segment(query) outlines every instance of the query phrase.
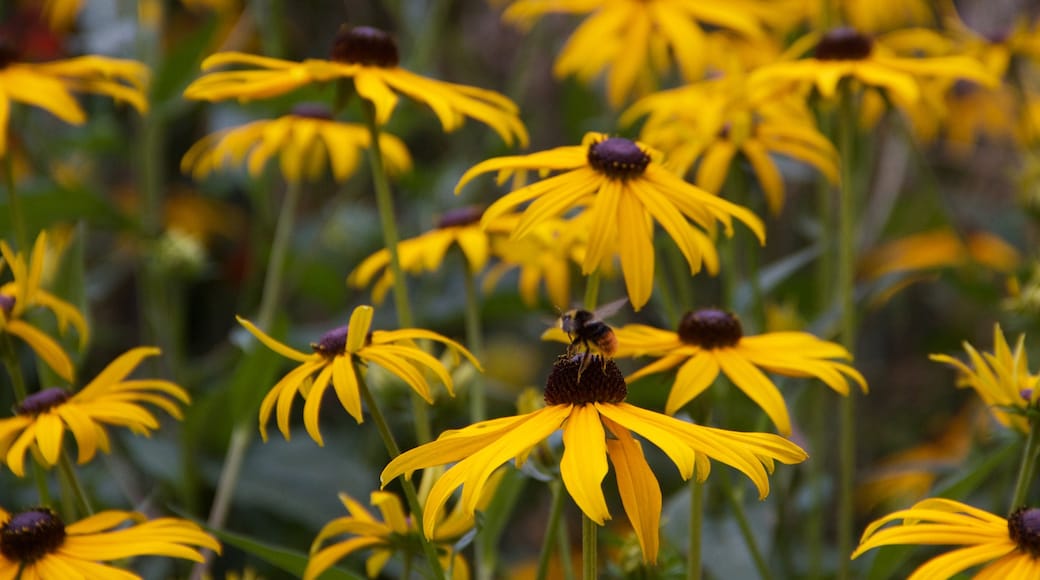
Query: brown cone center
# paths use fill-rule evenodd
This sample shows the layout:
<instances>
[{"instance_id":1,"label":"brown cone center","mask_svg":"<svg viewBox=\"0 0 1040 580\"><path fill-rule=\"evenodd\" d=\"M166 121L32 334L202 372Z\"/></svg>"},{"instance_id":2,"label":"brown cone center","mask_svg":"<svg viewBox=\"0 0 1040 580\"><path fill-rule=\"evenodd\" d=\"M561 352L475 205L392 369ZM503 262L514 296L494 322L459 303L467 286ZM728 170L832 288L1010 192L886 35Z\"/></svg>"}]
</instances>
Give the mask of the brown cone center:
<instances>
[{"instance_id":1,"label":"brown cone center","mask_svg":"<svg viewBox=\"0 0 1040 580\"><path fill-rule=\"evenodd\" d=\"M816 46L814 56L820 60L864 60L871 54L873 47L873 39L849 27L842 27L831 30L823 36Z\"/></svg>"},{"instance_id":2,"label":"brown cone center","mask_svg":"<svg viewBox=\"0 0 1040 580\"><path fill-rule=\"evenodd\" d=\"M742 337L742 327L738 318L732 314L719 309L709 308L686 313L679 324L678 335L682 342L708 349L722 348L735 346Z\"/></svg>"},{"instance_id":3,"label":"brown cone center","mask_svg":"<svg viewBox=\"0 0 1040 580\"><path fill-rule=\"evenodd\" d=\"M25 564L30 564L57 550L63 543L66 536L65 526L56 513L49 509L40 507L17 513L0 527L0 551L8 560Z\"/></svg>"},{"instance_id":4,"label":"brown cone center","mask_svg":"<svg viewBox=\"0 0 1040 580\"><path fill-rule=\"evenodd\" d=\"M16 302L16 297L7 295L0 294L0 312L1 310L6 318L10 316Z\"/></svg>"},{"instance_id":5,"label":"brown cone center","mask_svg":"<svg viewBox=\"0 0 1040 580\"><path fill-rule=\"evenodd\" d=\"M618 137L611 137L595 143L589 147L587 158L589 165L597 171L613 179L624 180L642 175L645 171L650 161L650 156L631 140Z\"/></svg>"},{"instance_id":6,"label":"brown cone center","mask_svg":"<svg viewBox=\"0 0 1040 580\"><path fill-rule=\"evenodd\" d=\"M331 60L349 64L357 64L387 68L397 67L399 61L397 46L395 40L387 33L379 29L363 26L351 27L344 25L336 35L331 52Z\"/></svg>"},{"instance_id":7,"label":"brown cone center","mask_svg":"<svg viewBox=\"0 0 1040 580\"><path fill-rule=\"evenodd\" d=\"M64 403L71 397L71 393L67 390L59 387L51 387L40 391L26 397L16 408L16 412L21 415L28 415L35 416L48 410Z\"/></svg>"},{"instance_id":8,"label":"brown cone center","mask_svg":"<svg viewBox=\"0 0 1040 580\"><path fill-rule=\"evenodd\" d=\"M1035 559L1040 558L1040 509L1034 508L1021 507L1013 512L1008 518L1008 524L1009 536L1017 545L1020 550L1028 554Z\"/></svg>"},{"instance_id":9,"label":"brown cone center","mask_svg":"<svg viewBox=\"0 0 1040 580\"><path fill-rule=\"evenodd\" d=\"M622 373L612 359L607 359L605 365L602 356L586 353L580 353L572 357L562 356L557 359L547 380L544 396L547 405L599 403L618 403L624 401L627 395L627 386Z\"/></svg>"},{"instance_id":10,"label":"brown cone center","mask_svg":"<svg viewBox=\"0 0 1040 580\"><path fill-rule=\"evenodd\" d=\"M441 229L471 225L479 222L483 215L485 209L481 206L472 205L463 207L451 209L441 214L436 222L435 227Z\"/></svg>"}]
</instances>

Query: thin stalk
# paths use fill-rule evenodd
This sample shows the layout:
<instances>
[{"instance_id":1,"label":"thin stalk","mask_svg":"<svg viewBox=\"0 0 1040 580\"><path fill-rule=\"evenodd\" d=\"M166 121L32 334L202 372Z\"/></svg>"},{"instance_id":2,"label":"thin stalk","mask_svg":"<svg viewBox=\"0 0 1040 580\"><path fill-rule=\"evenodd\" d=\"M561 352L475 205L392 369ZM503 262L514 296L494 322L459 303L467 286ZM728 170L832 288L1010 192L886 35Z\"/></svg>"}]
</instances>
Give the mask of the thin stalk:
<instances>
[{"instance_id":1,"label":"thin stalk","mask_svg":"<svg viewBox=\"0 0 1040 580\"><path fill-rule=\"evenodd\" d=\"M376 426L391 459L395 458L402 453L390 429L388 424L357 365L357 362L352 360L352 367L365 405ZM410 479L401 476L401 482L411 513L416 525L424 553L434 574L435 578L441 579L445 577L434 546L426 537L423 531L423 512L414 485Z\"/></svg>"},{"instance_id":2,"label":"thin stalk","mask_svg":"<svg viewBox=\"0 0 1040 580\"><path fill-rule=\"evenodd\" d=\"M1008 513L1025 505L1029 489L1033 482L1036 469L1037 456L1040 451L1040 419L1031 417L1031 428L1024 447L1019 471L1010 507Z\"/></svg>"},{"instance_id":3,"label":"thin stalk","mask_svg":"<svg viewBox=\"0 0 1040 580\"><path fill-rule=\"evenodd\" d=\"M19 362L9 334L0 334L0 355L10 378L15 397L16 403L21 403L27 396L27 391Z\"/></svg>"},{"instance_id":4,"label":"thin stalk","mask_svg":"<svg viewBox=\"0 0 1040 580\"><path fill-rule=\"evenodd\" d=\"M480 296L476 284L475 273L464 257L465 317L465 326L467 345L472 353L479 359L483 356L483 340ZM484 383L479 377L472 382L470 390L470 415L471 423L482 421L487 418L487 397Z\"/></svg>"},{"instance_id":5,"label":"thin stalk","mask_svg":"<svg viewBox=\"0 0 1040 580\"><path fill-rule=\"evenodd\" d=\"M570 538L568 531L568 526L566 518L560 520L558 538L558 548L560 560L560 565L563 570L563 576L564 580L573 580L575 579Z\"/></svg>"},{"instance_id":6,"label":"thin stalk","mask_svg":"<svg viewBox=\"0 0 1040 580\"><path fill-rule=\"evenodd\" d=\"M687 580L701 580L703 574L702 553L702 534L704 507L704 483L697 481L697 477L691 477L689 481L691 496L689 542L687 560Z\"/></svg>"},{"instance_id":7,"label":"thin stalk","mask_svg":"<svg viewBox=\"0 0 1040 580\"><path fill-rule=\"evenodd\" d=\"M46 473L42 467L37 462L33 461L32 466L34 482L40 497L40 505L53 507L53 499L51 496L49 487L46 478Z\"/></svg>"},{"instance_id":8,"label":"thin stalk","mask_svg":"<svg viewBox=\"0 0 1040 580\"><path fill-rule=\"evenodd\" d=\"M552 553L554 544L556 544L564 503L565 494L560 480L556 479L549 484L552 495L552 501L546 530L540 552L536 576L536 580L545 580L548 576Z\"/></svg>"},{"instance_id":9,"label":"thin stalk","mask_svg":"<svg viewBox=\"0 0 1040 580\"><path fill-rule=\"evenodd\" d=\"M385 244L390 256L390 268L393 279L393 293L399 326L403 328L414 325L405 276L401 268L398 249L399 237L397 229L393 198L391 193L380 146L380 128L376 121L374 108L370 102L362 100L365 120L370 136L370 143L367 150ZM426 402L416 393L412 393L411 397L413 420L415 424L417 441L421 444L432 440L432 429Z\"/></svg>"},{"instance_id":10,"label":"thin stalk","mask_svg":"<svg viewBox=\"0 0 1040 580\"><path fill-rule=\"evenodd\" d=\"M841 96L839 125L841 164L841 179L839 196L838 255L838 288L841 313L841 343L853 353L857 323L854 309L855 225L855 212L858 205L853 182L853 145L857 121L852 93L847 82ZM856 445L855 436L855 390L851 389L848 395L840 399L840 415L839 453L840 459L838 531L838 543L839 579L850 579L850 561L848 557L852 550L854 508L854 481Z\"/></svg>"},{"instance_id":11,"label":"thin stalk","mask_svg":"<svg viewBox=\"0 0 1040 580\"><path fill-rule=\"evenodd\" d=\"M597 576L597 524L583 513L582 517L583 525L582 531L583 547L582 557L583 561L583 580L595 580Z\"/></svg>"},{"instance_id":12,"label":"thin stalk","mask_svg":"<svg viewBox=\"0 0 1040 580\"><path fill-rule=\"evenodd\" d=\"M12 152L8 151L5 155L5 177L9 203L9 218L18 248L19 252L27 252L30 246L24 218L15 180Z\"/></svg>"},{"instance_id":13,"label":"thin stalk","mask_svg":"<svg viewBox=\"0 0 1040 580\"><path fill-rule=\"evenodd\" d=\"M584 300L584 308L591 311L595 309L597 305L601 277L598 269L592 272L586 279L586 286Z\"/></svg>"},{"instance_id":14,"label":"thin stalk","mask_svg":"<svg viewBox=\"0 0 1040 580\"><path fill-rule=\"evenodd\" d=\"M59 460L59 468L64 478L68 484L69 490L72 494L74 498L82 516L94 515L94 511L91 503L79 479L68 455L67 451L63 450Z\"/></svg>"},{"instance_id":15,"label":"thin stalk","mask_svg":"<svg viewBox=\"0 0 1040 580\"><path fill-rule=\"evenodd\" d=\"M765 559L755 540L752 529L747 518L740 496L730 483L728 474L724 475L726 491L725 495L730 504L732 511L756 569L763 580L771 580L772 576Z\"/></svg>"}]
</instances>

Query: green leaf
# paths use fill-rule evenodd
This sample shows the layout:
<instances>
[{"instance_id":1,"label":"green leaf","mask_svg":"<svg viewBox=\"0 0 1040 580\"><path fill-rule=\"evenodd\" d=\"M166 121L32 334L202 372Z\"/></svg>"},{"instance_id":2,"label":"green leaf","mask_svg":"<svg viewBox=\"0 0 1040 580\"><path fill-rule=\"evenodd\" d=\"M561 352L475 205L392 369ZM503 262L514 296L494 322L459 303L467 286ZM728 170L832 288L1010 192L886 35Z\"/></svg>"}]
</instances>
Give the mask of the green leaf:
<instances>
[{"instance_id":1,"label":"green leaf","mask_svg":"<svg viewBox=\"0 0 1040 580\"><path fill-rule=\"evenodd\" d=\"M296 550L269 544L240 534L210 529L208 531L216 536L224 543L235 547L247 553L263 560L297 577L302 577L309 559L308 555ZM318 577L322 580L366 580L364 576L336 568L331 568Z\"/></svg>"}]
</instances>

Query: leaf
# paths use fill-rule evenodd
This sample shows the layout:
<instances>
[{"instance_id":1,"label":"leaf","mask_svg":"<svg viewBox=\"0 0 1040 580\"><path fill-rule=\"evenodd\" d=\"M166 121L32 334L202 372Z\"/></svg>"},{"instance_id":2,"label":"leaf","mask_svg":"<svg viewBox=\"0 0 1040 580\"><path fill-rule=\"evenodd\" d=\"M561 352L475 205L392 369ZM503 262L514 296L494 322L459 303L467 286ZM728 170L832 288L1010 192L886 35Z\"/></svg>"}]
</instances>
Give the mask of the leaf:
<instances>
[{"instance_id":1,"label":"leaf","mask_svg":"<svg viewBox=\"0 0 1040 580\"><path fill-rule=\"evenodd\" d=\"M235 547L245 552L269 563L297 577L302 577L309 559L308 555L296 550L272 545L243 535L230 532L211 529L206 529L224 543ZM366 580L364 576L333 567L323 573L319 578L323 580Z\"/></svg>"}]
</instances>

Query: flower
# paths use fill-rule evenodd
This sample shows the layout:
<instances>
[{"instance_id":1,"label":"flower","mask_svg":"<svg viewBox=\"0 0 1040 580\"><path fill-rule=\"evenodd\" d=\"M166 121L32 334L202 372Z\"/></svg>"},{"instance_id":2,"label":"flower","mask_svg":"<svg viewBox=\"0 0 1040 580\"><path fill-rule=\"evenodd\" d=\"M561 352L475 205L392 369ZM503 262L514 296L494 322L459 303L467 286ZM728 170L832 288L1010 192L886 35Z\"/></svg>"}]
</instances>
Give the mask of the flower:
<instances>
[{"instance_id":1,"label":"flower","mask_svg":"<svg viewBox=\"0 0 1040 580\"><path fill-rule=\"evenodd\" d=\"M152 347L138 347L119 356L77 393L58 387L48 388L28 396L16 406L16 416L0 420L0 451L10 469L19 476L24 476L24 459L26 451L33 445L41 453L33 455L49 466L55 465L60 457L65 430L71 432L78 445L78 462L82 464L92 460L98 448L107 453L110 447L109 437L104 425L126 427L136 434L147 435L160 426L157 419L144 404L151 404L164 410L179 421L183 417L177 402L188 404L191 398L184 389L168 381L156 379L125 379L144 358L160 354L159 349Z\"/></svg>"},{"instance_id":2,"label":"flower","mask_svg":"<svg viewBox=\"0 0 1040 580\"><path fill-rule=\"evenodd\" d=\"M424 372L428 370L436 375L453 396L453 381L441 362L414 344L413 340L429 340L442 343L456 354L461 354L479 369L479 361L460 344L439 334L421 329L403 329L392 331L370 331L373 314L372 306L358 306L352 313L348 325L336 328L324 334L317 343L312 343L313 354L303 353L270 337L246 319L236 317L239 323L271 350L301 364L284 376L263 399L259 412L260 434L267 441L267 426L271 413L277 407L277 424L284 437L289 440L289 415L295 394L299 392L305 398L304 423L308 433L317 444L324 445L318 427L318 416L323 395L331 382L344 409L359 423L363 421L358 378L352 365L368 361L379 365L402 380L432 405L432 397Z\"/></svg>"},{"instance_id":3,"label":"flower","mask_svg":"<svg viewBox=\"0 0 1040 580\"><path fill-rule=\"evenodd\" d=\"M643 93L653 89L659 79L669 74L674 63L686 81L701 79L707 65L705 46L708 38L702 25L730 30L746 36L761 36L762 32L757 15L748 9L753 2L729 2L722 4L681 0L517 0L502 14L505 20L528 26L537 18L550 13L591 14L572 35L558 56L554 66L554 74L558 77L575 75L584 82L589 82L607 68L607 96L612 107L619 107L634 90Z\"/></svg>"},{"instance_id":4,"label":"flower","mask_svg":"<svg viewBox=\"0 0 1040 580\"><path fill-rule=\"evenodd\" d=\"M770 210L777 215L782 208L785 195L783 177L769 154L773 153L793 158L813 166L833 183L838 181L838 155L830 141L817 130L815 121L804 100L785 96L749 95L743 74L726 77L653 94L633 104L622 116L621 123L627 125L644 115L648 117L641 131L641 140L665 152L668 166L681 175L686 174L696 161L700 161L694 182L714 194L720 191L738 154L747 159L764 193Z\"/></svg>"},{"instance_id":5,"label":"flower","mask_svg":"<svg viewBox=\"0 0 1040 580\"><path fill-rule=\"evenodd\" d=\"M990 563L975 574L975 579L1032 578L1040 576L1040 509L1024 507L1016 510L1006 519L962 503L947 499L931 498L919 502L910 508L884 516L868 526L851 558L856 558L867 550L882 546L906 544L929 545L952 545L961 547L931 559L916 569L908 580L943 579L954 577L963 571L985 563ZM885 528L886 524L901 519L902 524Z\"/></svg>"},{"instance_id":6,"label":"flower","mask_svg":"<svg viewBox=\"0 0 1040 580\"><path fill-rule=\"evenodd\" d=\"M546 407L531 413L479 422L462 429L444 432L434 441L410 450L392 460L380 475L383 486L402 474L408 477L414 470L456 462L432 487L424 508L424 532L428 538L436 533L437 515L457 487L462 486L461 501L463 513L472 515L490 474L500 465L514 458L521 465L533 448L562 427L564 451L559 469L565 488L583 512L601 526L610 516L600 484L608 471L607 458L613 463L622 505L636 533L646 562L655 562L658 553L661 494L657 481L632 433L638 433L660 448L675 464L684 480L696 475L702 482L709 474L711 458L742 471L754 482L762 499L769 493L768 473L772 472L775 460L787 464L802 462L808 456L796 445L776 435L728 431L701 426L639 408L624 402L627 392L625 381L614 361L584 361L585 353L558 359L548 379L545 391Z\"/></svg>"},{"instance_id":7,"label":"flower","mask_svg":"<svg viewBox=\"0 0 1040 580\"><path fill-rule=\"evenodd\" d=\"M760 68L751 73L749 81L755 91L762 90L768 92L784 87L809 85L815 87L823 98L831 99L836 96L839 83L844 79L855 79L864 85L878 87L898 105L903 106L913 104L919 99L921 90L917 79L926 77L968 80L987 86L995 86L997 81L978 60L964 56L913 58L897 56L884 44L852 28L836 28L823 35L811 34L798 41L793 49L787 52L794 54L815 44L814 57L791 61L781 61Z\"/></svg>"},{"instance_id":8,"label":"flower","mask_svg":"<svg viewBox=\"0 0 1040 580\"><path fill-rule=\"evenodd\" d=\"M876 279L893 273L963 265L974 261L999 273L1009 273L1017 268L1021 258L1017 250L998 236L984 231L974 231L961 236L951 228L945 227L910 235L881 245L867 253L859 264L859 275L866 279Z\"/></svg>"},{"instance_id":9,"label":"flower","mask_svg":"<svg viewBox=\"0 0 1040 580\"><path fill-rule=\"evenodd\" d=\"M456 188L456 194L471 180L482 173L497 171L500 184L516 170L565 171L560 174L518 189L494 202L485 212L481 223L485 225L523 204L530 202L511 236L521 238L543 221L560 216L576 208L585 208L589 212L587 249L582 267L584 274L592 273L612 252L619 251L622 271L633 307L638 310L648 301L653 288L654 261L653 222L658 222L676 243L689 264L691 273L696 273L704 263L710 272L718 271L718 255L710 237L719 221L723 223L728 235L732 235L732 221L734 217L747 225L763 243L765 234L761 220L750 211L685 182L662 166L660 153L640 143L592 132L586 134L580 146L561 147L529 155L500 157L484 161L469 169L461 178ZM691 220L702 229L690 227Z\"/></svg>"},{"instance_id":10,"label":"flower","mask_svg":"<svg viewBox=\"0 0 1040 580\"><path fill-rule=\"evenodd\" d=\"M101 94L129 104L142 113L147 110L147 101L144 92L149 70L141 62L91 55L40 63L20 62L16 48L0 39L0 157L6 153L8 120L12 101L43 108L67 123L79 125L86 121L86 114L71 94L75 92Z\"/></svg>"},{"instance_id":11,"label":"flower","mask_svg":"<svg viewBox=\"0 0 1040 580\"><path fill-rule=\"evenodd\" d=\"M69 29L75 20L82 6L84 0L44 0L42 12L52 30L65 30Z\"/></svg>"},{"instance_id":12,"label":"flower","mask_svg":"<svg viewBox=\"0 0 1040 580\"><path fill-rule=\"evenodd\" d=\"M70 323L76 328L80 341L80 348L84 347L89 339L89 332L83 315L72 305L39 288L45 265L48 244L46 231L38 235L29 257L15 251L4 241L0 240L0 256L4 257L0 265L0 273L5 263L10 269L14 279L0 286L0 331L20 338L26 342L51 369L66 381L72 381L74 373L73 363L58 343L22 318L30 308L41 307L51 310L57 318L60 332L64 333Z\"/></svg>"},{"instance_id":13,"label":"flower","mask_svg":"<svg viewBox=\"0 0 1040 580\"><path fill-rule=\"evenodd\" d=\"M999 324L995 324L993 333L994 353L979 353L970 343L964 342L963 346L970 359L971 367L953 357L942 354L929 355L930 360L951 365L959 372L958 386L972 388L989 408L995 419L1004 426L1013 428L1022 433L1029 433L1029 422L1024 415L1028 407L1036 404L1040 397L1040 374L1030 374L1028 367L1028 356L1024 347L1025 335L1020 335L1013 352L1006 340Z\"/></svg>"},{"instance_id":14,"label":"flower","mask_svg":"<svg viewBox=\"0 0 1040 580\"><path fill-rule=\"evenodd\" d=\"M197 180L217 169L245 162L250 176L258 177L271 157L278 155L282 173L288 181L317 180L323 175L327 162L331 167L335 180L341 182L350 177L358 166L359 150L371 146L371 137L367 128L361 125L333 121L329 111L321 106L306 105L296 107L293 113L276 119L256 121L209 135L194 144L182 158L181 169ZM398 137L385 133L379 133L380 147L390 173L405 173L411 169L411 159L406 146Z\"/></svg>"},{"instance_id":15,"label":"flower","mask_svg":"<svg viewBox=\"0 0 1040 580\"><path fill-rule=\"evenodd\" d=\"M506 97L494 91L429 79L399 67L396 42L386 33L373 28L344 26L337 35L331 53L331 60L308 59L298 62L234 52L221 52L208 57L201 65L205 72L224 65L242 65L253 69L211 72L186 87L185 98L212 101L236 98L241 101L275 97L309 84L350 78L358 95L374 106L376 123L383 126L389 120L398 100L396 92L428 105L438 117L445 131L451 132L460 127L467 116L489 125L508 145L517 141L525 147L528 141L527 131L519 118L517 106Z\"/></svg>"},{"instance_id":16,"label":"flower","mask_svg":"<svg viewBox=\"0 0 1040 580\"><path fill-rule=\"evenodd\" d=\"M187 520L167 517L149 520L143 514L127 511L107 510L68 525L51 509L39 507L12 514L0 507L0 579L40 580L54 578L141 578L137 574L101 563L139 556L165 556L203 562L204 558L198 547L220 552L221 544L196 524Z\"/></svg>"},{"instance_id":17,"label":"flower","mask_svg":"<svg viewBox=\"0 0 1040 580\"><path fill-rule=\"evenodd\" d=\"M619 355L638 356L644 354L660 358L627 377L630 381L680 366L666 404L666 413L673 414L711 385L721 371L769 416L781 434L790 435L791 427L787 407L779 390L762 370L793 377L815 377L843 396L849 394L849 377L866 393L867 387L864 377L851 366L831 359L852 359L850 353L838 344L822 340L806 332L775 332L745 337L739 319L732 314L718 309L710 308L685 313L676 333L643 325L628 325L615 330L619 343ZM624 352L620 348L622 344L628 345Z\"/></svg>"}]
</instances>

